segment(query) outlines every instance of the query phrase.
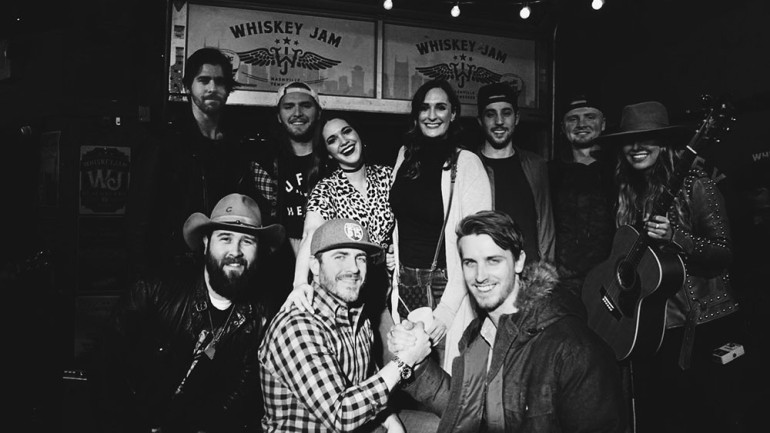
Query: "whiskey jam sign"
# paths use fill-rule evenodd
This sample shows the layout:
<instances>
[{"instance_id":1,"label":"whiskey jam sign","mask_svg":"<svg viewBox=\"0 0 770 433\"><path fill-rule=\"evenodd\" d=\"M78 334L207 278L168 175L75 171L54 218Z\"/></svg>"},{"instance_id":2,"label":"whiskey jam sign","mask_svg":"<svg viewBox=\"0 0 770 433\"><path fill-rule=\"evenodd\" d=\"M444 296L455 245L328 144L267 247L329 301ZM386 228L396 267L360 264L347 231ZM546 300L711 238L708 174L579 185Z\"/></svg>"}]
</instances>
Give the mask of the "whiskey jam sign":
<instances>
[{"instance_id":1,"label":"whiskey jam sign","mask_svg":"<svg viewBox=\"0 0 770 433\"><path fill-rule=\"evenodd\" d=\"M186 15L175 14L173 19L172 48L173 57L171 66L170 93L182 92L181 78L185 59L198 49L209 46L219 48L231 59L237 91L244 92L265 91L272 92L289 81L303 81L315 88L319 94L367 98L375 97L376 57L376 29L374 21L322 17L189 3Z\"/></svg>"},{"instance_id":2,"label":"whiskey jam sign","mask_svg":"<svg viewBox=\"0 0 770 433\"><path fill-rule=\"evenodd\" d=\"M501 82L511 85L519 94L519 106L537 109L537 90L536 45L534 40L520 39L426 28L412 27L385 23L384 27L383 58L383 98L410 99L419 86L429 79L443 79L452 83L462 103L475 106L478 89L485 84Z\"/></svg>"},{"instance_id":3,"label":"whiskey jam sign","mask_svg":"<svg viewBox=\"0 0 770 433\"><path fill-rule=\"evenodd\" d=\"M111 147L81 146L80 169L80 214L102 214L115 215L124 214L127 200L129 183L130 147Z\"/></svg>"}]
</instances>

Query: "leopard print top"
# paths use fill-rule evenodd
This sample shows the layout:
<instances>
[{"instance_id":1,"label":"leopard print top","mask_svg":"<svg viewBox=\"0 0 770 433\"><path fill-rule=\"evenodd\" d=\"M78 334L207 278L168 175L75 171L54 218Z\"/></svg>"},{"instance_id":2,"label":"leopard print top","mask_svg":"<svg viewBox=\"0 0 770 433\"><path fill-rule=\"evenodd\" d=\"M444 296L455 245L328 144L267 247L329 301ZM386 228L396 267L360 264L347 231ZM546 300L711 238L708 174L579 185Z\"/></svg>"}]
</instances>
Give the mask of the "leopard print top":
<instances>
[{"instance_id":1,"label":"leopard print top","mask_svg":"<svg viewBox=\"0 0 770 433\"><path fill-rule=\"evenodd\" d=\"M391 241L395 218L389 203L389 197L392 167L377 165L366 165L367 185L367 197L363 197L350 183L342 170L337 170L329 176L319 181L311 193L307 203L307 212L314 211L319 213L326 220L337 218L349 218L359 222L369 231L370 239L373 243L377 243L386 248Z\"/></svg>"}]
</instances>

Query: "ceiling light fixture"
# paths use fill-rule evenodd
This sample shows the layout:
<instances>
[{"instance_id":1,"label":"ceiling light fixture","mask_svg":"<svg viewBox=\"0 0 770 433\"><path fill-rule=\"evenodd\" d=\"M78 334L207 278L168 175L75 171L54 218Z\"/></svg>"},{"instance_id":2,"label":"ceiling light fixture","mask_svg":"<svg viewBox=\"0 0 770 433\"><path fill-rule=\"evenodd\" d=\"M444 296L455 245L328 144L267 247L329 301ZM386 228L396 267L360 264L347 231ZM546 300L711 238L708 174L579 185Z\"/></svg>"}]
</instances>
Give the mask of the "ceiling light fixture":
<instances>
[{"instance_id":1,"label":"ceiling light fixture","mask_svg":"<svg viewBox=\"0 0 770 433\"><path fill-rule=\"evenodd\" d=\"M591 6L594 10L598 10L602 8L605 2L605 0L592 0Z\"/></svg>"},{"instance_id":2,"label":"ceiling light fixture","mask_svg":"<svg viewBox=\"0 0 770 433\"><path fill-rule=\"evenodd\" d=\"M527 19L529 18L531 14L531 10L528 4L526 2L521 9L519 13L519 16L523 19Z\"/></svg>"},{"instance_id":3,"label":"ceiling light fixture","mask_svg":"<svg viewBox=\"0 0 770 433\"><path fill-rule=\"evenodd\" d=\"M456 18L457 17L460 15L461 11L458 3L455 3L453 7L451 8L450 12L451 16Z\"/></svg>"},{"instance_id":4,"label":"ceiling light fixture","mask_svg":"<svg viewBox=\"0 0 770 433\"><path fill-rule=\"evenodd\" d=\"M383 7L386 10L391 10L393 6L393 1L391 0L384 0Z\"/></svg>"}]
</instances>

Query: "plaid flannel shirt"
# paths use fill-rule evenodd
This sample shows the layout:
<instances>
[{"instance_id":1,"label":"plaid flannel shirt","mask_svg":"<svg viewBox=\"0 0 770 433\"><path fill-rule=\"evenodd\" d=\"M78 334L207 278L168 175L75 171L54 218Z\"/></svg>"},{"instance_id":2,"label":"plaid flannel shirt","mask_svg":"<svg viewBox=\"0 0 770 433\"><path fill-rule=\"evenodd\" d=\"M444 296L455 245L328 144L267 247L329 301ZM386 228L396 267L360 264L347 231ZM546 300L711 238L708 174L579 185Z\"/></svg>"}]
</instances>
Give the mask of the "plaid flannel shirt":
<instances>
[{"instance_id":1,"label":"plaid flannel shirt","mask_svg":"<svg viewBox=\"0 0 770 433\"><path fill-rule=\"evenodd\" d=\"M254 184L259 192L270 204L271 218L277 218L277 181L271 176L267 170L266 170L256 162L251 162Z\"/></svg>"},{"instance_id":2,"label":"plaid flannel shirt","mask_svg":"<svg viewBox=\"0 0 770 433\"><path fill-rule=\"evenodd\" d=\"M265 414L262 421L263 430L267 432L350 431L373 419L387 405L388 391L385 381L380 376L373 376L374 364L371 355L373 335L369 320L362 316L362 307L350 308L316 285L312 312L301 312L295 308L281 310L273 320L259 350L261 384L264 398Z\"/></svg>"}]
</instances>

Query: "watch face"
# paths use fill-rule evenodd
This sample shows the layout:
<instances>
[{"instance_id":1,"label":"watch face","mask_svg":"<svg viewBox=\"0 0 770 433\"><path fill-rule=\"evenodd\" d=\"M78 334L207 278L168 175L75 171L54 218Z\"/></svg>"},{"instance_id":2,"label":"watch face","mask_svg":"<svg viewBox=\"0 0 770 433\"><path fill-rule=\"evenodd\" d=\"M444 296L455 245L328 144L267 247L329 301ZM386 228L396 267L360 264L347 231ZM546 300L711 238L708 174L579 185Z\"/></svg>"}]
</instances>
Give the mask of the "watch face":
<instances>
[{"instance_id":1,"label":"watch face","mask_svg":"<svg viewBox=\"0 0 770 433\"><path fill-rule=\"evenodd\" d=\"M409 366L404 364L400 370L401 370L401 376L403 380L409 379L412 375L413 371L411 367Z\"/></svg>"}]
</instances>

